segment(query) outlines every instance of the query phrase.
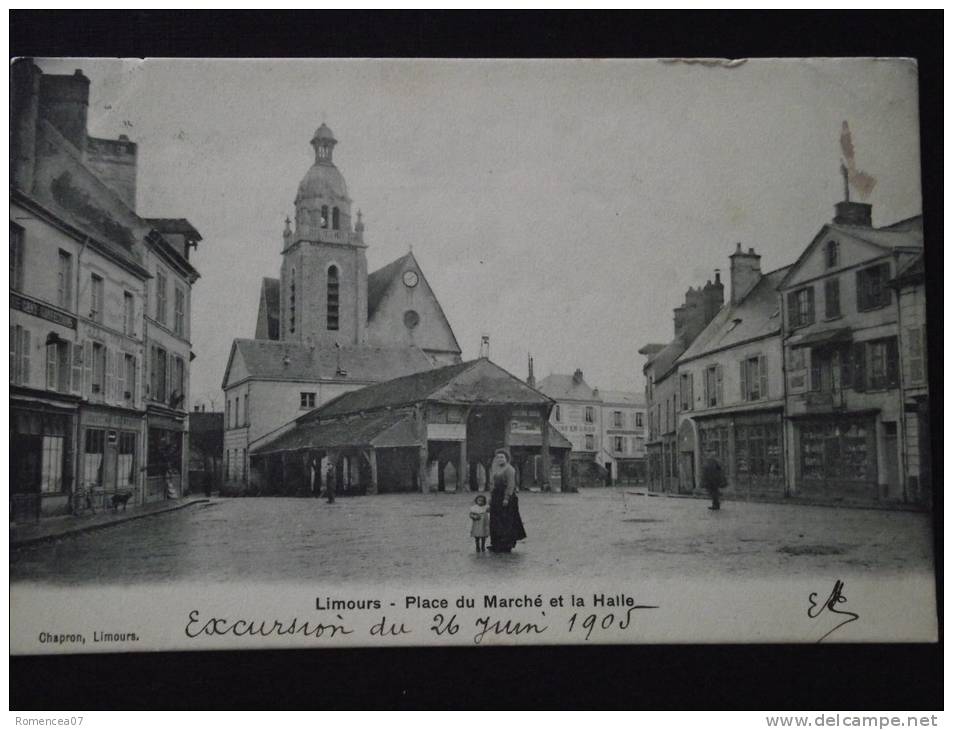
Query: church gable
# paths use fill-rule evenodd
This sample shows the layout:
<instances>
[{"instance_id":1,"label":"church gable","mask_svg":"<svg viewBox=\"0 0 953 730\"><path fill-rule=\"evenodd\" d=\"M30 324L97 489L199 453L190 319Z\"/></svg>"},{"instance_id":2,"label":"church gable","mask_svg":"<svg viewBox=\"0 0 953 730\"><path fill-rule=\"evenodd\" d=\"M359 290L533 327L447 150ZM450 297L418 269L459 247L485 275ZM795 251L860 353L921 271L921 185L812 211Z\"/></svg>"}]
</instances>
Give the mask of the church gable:
<instances>
[{"instance_id":1,"label":"church gable","mask_svg":"<svg viewBox=\"0 0 953 730\"><path fill-rule=\"evenodd\" d=\"M368 276L368 318L367 335L368 343L374 345L414 345L432 354L442 354L447 357L458 357L461 351L450 325L434 293L413 254L409 253Z\"/></svg>"}]
</instances>

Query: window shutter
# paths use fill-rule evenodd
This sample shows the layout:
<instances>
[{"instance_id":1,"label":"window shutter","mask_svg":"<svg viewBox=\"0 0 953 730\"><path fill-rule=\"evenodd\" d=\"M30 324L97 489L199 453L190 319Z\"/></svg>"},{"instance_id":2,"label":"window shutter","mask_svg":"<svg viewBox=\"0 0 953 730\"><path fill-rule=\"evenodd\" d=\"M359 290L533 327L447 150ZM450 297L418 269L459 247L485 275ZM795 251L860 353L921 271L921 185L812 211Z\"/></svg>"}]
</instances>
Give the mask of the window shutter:
<instances>
[{"instance_id":1,"label":"window shutter","mask_svg":"<svg viewBox=\"0 0 953 730\"><path fill-rule=\"evenodd\" d=\"M888 386L896 387L898 383L899 357L898 352L898 346L897 337L889 339L886 344L886 373Z\"/></svg>"},{"instance_id":2,"label":"window shutter","mask_svg":"<svg viewBox=\"0 0 953 730\"><path fill-rule=\"evenodd\" d=\"M51 343L46 345L46 390L57 390L57 347L55 343Z\"/></svg>"},{"instance_id":3,"label":"window shutter","mask_svg":"<svg viewBox=\"0 0 953 730\"><path fill-rule=\"evenodd\" d=\"M768 382L766 362L766 355L761 355L758 359L758 366L760 382L760 399L768 399Z\"/></svg>"},{"instance_id":4,"label":"window shutter","mask_svg":"<svg viewBox=\"0 0 953 730\"><path fill-rule=\"evenodd\" d=\"M103 394L105 400L115 400L115 389L114 352L107 347L104 347L105 353L105 380Z\"/></svg>"},{"instance_id":5,"label":"window shutter","mask_svg":"<svg viewBox=\"0 0 953 730\"><path fill-rule=\"evenodd\" d=\"M21 355L20 378L20 383L29 384L30 380L31 344L31 333L29 329L21 328L21 338L20 343Z\"/></svg>"},{"instance_id":6,"label":"window shutter","mask_svg":"<svg viewBox=\"0 0 953 730\"><path fill-rule=\"evenodd\" d=\"M693 378L694 372L689 373L689 392L688 396L689 406L688 406L691 411L694 407L693 379Z\"/></svg>"},{"instance_id":7,"label":"window shutter","mask_svg":"<svg viewBox=\"0 0 953 730\"><path fill-rule=\"evenodd\" d=\"M10 325L10 355L9 378L11 382L16 382L17 378L16 372L19 359L18 344L19 337L18 328L14 325Z\"/></svg>"},{"instance_id":8,"label":"window shutter","mask_svg":"<svg viewBox=\"0 0 953 730\"><path fill-rule=\"evenodd\" d=\"M83 393L85 398L89 399L91 395L92 375L92 343L88 339L84 344L84 357L83 361L84 367L84 376Z\"/></svg>"},{"instance_id":9,"label":"window shutter","mask_svg":"<svg viewBox=\"0 0 953 730\"><path fill-rule=\"evenodd\" d=\"M856 272L857 307L860 312L868 308L867 303L867 299L865 287L866 279L862 270Z\"/></svg>"},{"instance_id":10,"label":"window shutter","mask_svg":"<svg viewBox=\"0 0 953 730\"><path fill-rule=\"evenodd\" d=\"M814 290L813 286L808 289L808 320L806 324L812 324L815 320L814 294Z\"/></svg>"},{"instance_id":11,"label":"window shutter","mask_svg":"<svg viewBox=\"0 0 953 730\"><path fill-rule=\"evenodd\" d=\"M723 369L722 365L716 365L716 401L717 405L721 405L724 403L723 394Z\"/></svg>"},{"instance_id":12,"label":"window shutter","mask_svg":"<svg viewBox=\"0 0 953 730\"><path fill-rule=\"evenodd\" d=\"M706 367L706 369L702 371L703 379L703 403L704 407L708 407L710 403L709 391L710 379L709 375L709 371Z\"/></svg>"},{"instance_id":13,"label":"window shutter","mask_svg":"<svg viewBox=\"0 0 953 730\"><path fill-rule=\"evenodd\" d=\"M745 401L748 399L747 364L746 360L742 359L740 362L740 388L741 400Z\"/></svg>"},{"instance_id":14,"label":"window shutter","mask_svg":"<svg viewBox=\"0 0 953 730\"><path fill-rule=\"evenodd\" d=\"M82 391L83 361L83 350L82 343L71 343L72 353L71 378L70 390L75 394L80 395Z\"/></svg>"},{"instance_id":15,"label":"window shutter","mask_svg":"<svg viewBox=\"0 0 953 730\"><path fill-rule=\"evenodd\" d=\"M174 369L172 359L167 352L164 357L165 361L164 376L165 374L165 384L164 403L169 404L171 393L172 374Z\"/></svg>"},{"instance_id":16,"label":"window shutter","mask_svg":"<svg viewBox=\"0 0 953 730\"><path fill-rule=\"evenodd\" d=\"M797 300L795 292L790 292L787 296L788 320L788 326L793 329L798 326L798 321Z\"/></svg>"},{"instance_id":17,"label":"window shutter","mask_svg":"<svg viewBox=\"0 0 953 730\"><path fill-rule=\"evenodd\" d=\"M854 390L861 392L866 389L866 343L855 343L853 350L854 370L853 386Z\"/></svg>"}]
</instances>

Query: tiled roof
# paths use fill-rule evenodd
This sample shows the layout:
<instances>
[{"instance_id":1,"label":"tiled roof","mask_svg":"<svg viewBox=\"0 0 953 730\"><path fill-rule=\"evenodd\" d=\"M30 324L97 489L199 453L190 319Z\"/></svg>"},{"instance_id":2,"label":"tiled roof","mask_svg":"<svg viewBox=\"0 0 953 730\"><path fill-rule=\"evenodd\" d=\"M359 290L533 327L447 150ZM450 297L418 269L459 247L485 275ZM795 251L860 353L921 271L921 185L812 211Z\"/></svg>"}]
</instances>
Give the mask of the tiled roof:
<instances>
[{"instance_id":1,"label":"tiled roof","mask_svg":"<svg viewBox=\"0 0 953 730\"><path fill-rule=\"evenodd\" d=\"M368 318L371 318L377 309L392 281L404 270L405 261L412 254L408 253L401 257L368 275L367 288Z\"/></svg>"},{"instance_id":2,"label":"tiled roof","mask_svg":"<svg viewBox=\"0 0 953 730\"><path fill-rule=\"evenodd\" d=\"M241 356L250 376L263 380L316 382L322 380L334 380L342 382L378 382L432 368L431 359L417 347L397 347L385 348L364 346L360 347L319 347L311 348L303 344L266 340L236 339L234 345ZM345 375L339 374L338 369L345 371Z\"/></svg>"},{"instance_id":3,"label":"tiled roof","mask_svg":"<svg viewBox=\"0 0 953 730\"><path fill-rule=\"evenodd\" d=\"M891 227L877 229L860 226L854 226L838 224L829 224L829 228L852 237L889 249L900 248L914 248L923 246L923 235L922 228L908 227L895 228Z\"/></svg>"},{"instance_id":4,"label":"tiled roof","mask_svg":"<svg viewBox=\"0 0 953 730\"><path fill-rule=\"evenodd\" d=\"M764 275L738 305L724 305L713 319L677 360L683 362L693 359L714 350L724 349L733 345L777 333L781 327L781 323L777 288L791 267L787 266Z\"/></svg>"},{"instance_id":5,"label":"tiled roof","mask_svg":"<svg viewBox=\"0 0 953 730\"><path fill-rule=\"evenodd\" d=\"M350 418L327 421L316 421L298 424L291 430L271 441L252 448L252 454L264 454L307 449L383 446L392 447L417 445L418 441L413 435L413 429L401 427L412 420L412 412L408 410L393 411L379 411Z\"/></svg>"},{"instance_id":6,"label":"tiled roof","mask_svg":"<svg viewBox=\"0 0 953 730\"><path fill-rule=\"evenodd\" d=\"M594 401L599 399L592 389L583 379L578 382L574 380L574 376L570 374L551 374L538 383L537 390L556 400L569 400Z\"/></svg>"},{"instance_id":7,"label":"tiled roof","mask_svg":"<svg viewBox=\"0 0 953 730\"><path fill-rule=\"evenodd\" d=\"M490 361L483 358L397 378L343 394L299 419L303 421L429 401L481 405L505 404L528 405L543 405L551 403L549 399Z\"/></svg>"},{"instance_id":8,"label":"tiled roof","mask_svg":"<svg viewBox=\"0 0 953 730\"><path fill-rule=\"evenodd\" d=\"M923 219L922 215L917 215L906 219L901 220L887 226L883 226L880 230L897 231L918 231L922 233L923 227Z\"/></svg>"},{"instance_id":9,"label":"tiled roof","mask_svg":"<svg viewBox=\"0 0 953 730\"><path fill-rule=\"evenodd\" d=\"M161 233L167 233L185 235L189 240L201 241L202 237L200 234L188 220L183 218L146 218L145 220L157 230Z\"/></svg>"},{"instance_id":10,"label":"tiled roof","mask_svg":"<svg viewBox=\"0 0 953 730\"><path fill-rule=\"evenodd\" d=\"M615 404L624 404L637 407L644 407L644 395L636 392L626 391L600 390L599 392L601 399L604 403Z\"/></svg>"},{"instance_id":11,"label":"tiled roof","mask_svg":"<svg viewBox=\"0 0 953 730\"><path fill-rule=\"evenodd\" d=\"M654 370L656 381L662 379L673 367L676 361L686 349L686 345L681 338L675 338L646 363L643 370L651 366Z\"/></svg>"}]
</instances>

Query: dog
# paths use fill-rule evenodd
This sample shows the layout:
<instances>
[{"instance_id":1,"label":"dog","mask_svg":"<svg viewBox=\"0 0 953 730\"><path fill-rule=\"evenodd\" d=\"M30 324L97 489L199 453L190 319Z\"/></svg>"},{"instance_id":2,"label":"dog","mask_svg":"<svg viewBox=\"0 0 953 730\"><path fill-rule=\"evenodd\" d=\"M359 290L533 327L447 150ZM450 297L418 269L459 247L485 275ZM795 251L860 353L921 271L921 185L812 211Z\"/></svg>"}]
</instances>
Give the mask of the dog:
<instances>
[{"instance_id":1,"label":"dog","mask_svg":"<svg viewBox=\"0 0 953 730\"><path fill-rule=\"evenodd\" d=\"M113 509L118 512L118 509L121 504L123 511L125 511L127 503L132 496L132 492L121 492L113 495L112 494L111 501Z\"/></svg>"}]
</instances>

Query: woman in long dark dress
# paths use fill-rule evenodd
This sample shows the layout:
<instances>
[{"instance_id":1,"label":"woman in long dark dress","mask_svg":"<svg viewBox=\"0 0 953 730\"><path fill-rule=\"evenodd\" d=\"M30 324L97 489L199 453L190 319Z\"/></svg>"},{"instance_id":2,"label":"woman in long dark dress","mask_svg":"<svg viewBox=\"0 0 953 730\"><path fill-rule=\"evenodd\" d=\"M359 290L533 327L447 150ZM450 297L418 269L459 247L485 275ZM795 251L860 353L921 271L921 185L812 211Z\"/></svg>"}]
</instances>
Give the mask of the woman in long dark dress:
<instances>
[{"instance_id":1,"label":"woman in long dark dress","mask_svg":"<svg viewBox=\"0 0 953 730\"><path fill-rule=\"evenodd\" d=\"M516 481L515 470L509 462L509 453L504 449L498 449L495 453L491 472L492 488L490 503L490 535L491 541L490 550L494 552L510 552L515 546L517 541L525 538L526 534L519 511L518 497L516 493Z\"/></svg>"}]
</instances>

